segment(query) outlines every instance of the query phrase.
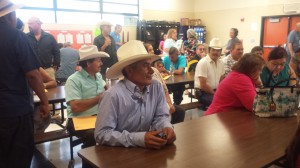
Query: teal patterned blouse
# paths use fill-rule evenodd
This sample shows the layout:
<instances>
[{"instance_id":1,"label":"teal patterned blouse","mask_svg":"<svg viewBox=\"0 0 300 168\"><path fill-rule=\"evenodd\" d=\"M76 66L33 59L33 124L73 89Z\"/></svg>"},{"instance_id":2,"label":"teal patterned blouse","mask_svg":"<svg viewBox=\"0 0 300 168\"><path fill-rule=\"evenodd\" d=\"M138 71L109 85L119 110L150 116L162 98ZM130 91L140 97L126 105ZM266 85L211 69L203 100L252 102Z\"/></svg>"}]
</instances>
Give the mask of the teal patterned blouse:
<instances>
[{"instance_id":1,"label":"teal patterned blouse","mask_svg":"<svg viewBox=\"0 0 300 168\"><path fill-rule=\"evenodd\" d=\"M272 76L271 79L270 78L271 73L267 67L266 66L264 67L260 76L262 82L264 87L274 86L276 83L286 79L290 78L289 69L289 65L286 63L283 70L277 75L276 76ZM278 85L279 86L289 86L289 80ZM268 81L269 82L269 86L268 83ZM269 81L270 80L270 83Z\"/></svg>"}]
</instances>

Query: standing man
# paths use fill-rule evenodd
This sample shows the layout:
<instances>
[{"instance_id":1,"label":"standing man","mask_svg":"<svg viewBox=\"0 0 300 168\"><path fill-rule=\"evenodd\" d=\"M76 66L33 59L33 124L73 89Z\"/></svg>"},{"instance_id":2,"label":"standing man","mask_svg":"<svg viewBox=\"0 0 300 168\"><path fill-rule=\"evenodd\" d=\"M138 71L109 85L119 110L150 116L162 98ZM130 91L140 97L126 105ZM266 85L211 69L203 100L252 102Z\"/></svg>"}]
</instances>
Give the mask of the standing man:
<instances>
[{"instance_id":1,"label":"standing man","mask_svg":"<svg viewBox=\"0 0 300 168\"><path fill-rule=\"evenodd\" d=\"M33 91L37 94L40 99L40 115L46 118L49 114L48 101L44 91L43 83L39 71L40 63L31 47L25 34L15 28L17 22L15 10L21 7L23 5L15 5L9 0L0 0L0 54L0 104L0 161L1 167L30 167L32 157L34 148L33 117Z\"/></svg>"},{"instance_id":2,"label":"standing man","mask_svg":"<svg viewBox=\"0 0 300 168\"><path fill-rule=\"evenodd\" d=\"M228 56L223 58L222 60L224 64L225 76L227 76L231 71L232 66L242 57L244 48L243 49L243 45L241 41L236 41L234 42L233 42L231 46L230 53Z\"/></svg>"},{"instance_id":3,"label":"standing man","mask_svg":"<svg viewBox=\"0 0 300 168\"><path fill-rule=\"evenodd\" d=\"M288 57L287 62L289 63L292 57L293 58L295 54L295 53L300 47L300 22L298 22L297 24L296 22L295 30L291 31L289 34L287 39L287 43L286 48L285 48L288 54Z\"/></svg>"},{"instance_id":4,"label":"standing man","mask_svg":"<svg viewBox=\"0 0 300 168\"><path fill-rule=\"evenodd\" d=\"M115 26L115 31L110 34L113 38L115 41L116 46L116 50L118 50L122 44L121 40L121 36L120 34L122 30L122 26L118 24Z\"/></svg>"},{"instance_id":5,"label":"standing man","mask_svg":"<svg viewBox=\"0 0 300 168\"><path fill-rule=\"evenodd\" d=\"M104 93L103 98L99 105L95 131L95 138L97 143L103 145L117 146L134 147L142 147L155 149L159 149L174 142L176 138L172 125L170 122L169 113L162 85L157 81L152 79L153 71L151 67L151 60L159 58L160 57L153 54L148 54L141 41L131 40L122 46L118 51L119 62L110 68L107 73L107 78L114 79L124 76L124 79L120 81Z\"/></svg>"},{"instance_id":6,"label":"standing man","mask_svg":"<svg viewBox=\"0 0 300 168\"><path fill-rule=\"evenodd\" d=\"M107 68L108 68L115 64L118 60L116 52L116 44L114 39L110 35L112 23L106 21L102 21L99 23L100 29L102 33L94 39L94 45L96 45L99 51L103 51L109 54L110 57L108 58L103 58L102 60L103 64L101 68L100 72L104 80L105 79L107 78L105 76L106 72Z\"/></svg>"},{"instance_id":7,"label":"standing man","mask_svg":"<svg viewBox=\"0 0 300 168\"><path fill-rule=\"evenodd\" d=\"M42 68L46 70L50 76L51 78L55 78L55 72L60 64L60 53L58 45L55 39L52 35L48 33L43 31L41 28L42 23L39 18L35 17L31 17L28 22L28 24L30 32L28 33L27 34L29 41L31 45L35 51L42 65Z\"/></svg>"},{"instance_id":8,"label":"standing man","mask_svg":"<svg viewBox=\"0 0 300 168\"><path fill-rule=\"evenodd\" d=\"M208 50L209 50L208 55L199 61L196 67L195 75L194 80L194 85L196 92L197 97L199 102L208 107L211 103L216 90L220 82L224 77L224 65L222 61L218 58L221 56L222 46L221 41L217 38L213 38L210 42Z\"/></svg>"}]
</instances>

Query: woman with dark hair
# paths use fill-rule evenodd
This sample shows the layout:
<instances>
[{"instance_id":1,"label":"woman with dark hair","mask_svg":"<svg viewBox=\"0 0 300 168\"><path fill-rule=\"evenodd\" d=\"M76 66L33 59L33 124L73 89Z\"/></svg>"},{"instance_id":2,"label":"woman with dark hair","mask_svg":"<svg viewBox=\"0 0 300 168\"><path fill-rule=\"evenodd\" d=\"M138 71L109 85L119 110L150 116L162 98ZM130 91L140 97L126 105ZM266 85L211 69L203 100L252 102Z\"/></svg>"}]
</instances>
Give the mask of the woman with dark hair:
<instances>
[{"instance_id":1,"label":"woman with dark hair","mask_svg":"<svg viewBox=\"0 0 300 168\"><path fill-rule=\"evenodd\" d=\"M274 47L268 56L268 61L265 67L264 67L260 76L263 86L268 87L273 86L277 83L284 80L291 78L296 78L295 72L294 71L289 65L287 62L287 54L285 49L281 47ZM291 80L282 83L277 86L290 86L295 85L296 81L295 80Z\"/></svg>"},{"instance_id":2,"label":"woman with dark hair","mask_svg":"<svg viewBox=\"0 0 300 168\"><path fill-rule=\"evenodd\" d=\"M209 115L215 113L224 112L228 111L232 109L242 108L248 111L252 111L253 104L255 95L256 95L255 84L259 80L259 76L262 69L265 63L262 57L254 54L250 54L246 53L232 68L232 70L229 74L220 84L217 89L212 103L209 107L205 113L205 115Z\"/></svg>"},{"instance_id":3,"label":"woman with dark hair","mask_svg":"<svg viewBox=\"0 0 300 168\"><path fill-rule=\"evenodd\" d=\"M231 27L230 32L229 36L230 34L230 39L227 43L226 47L225 54L226 55L230 54L230 51L233 43L240 41L237 37L238 35L238 29L236 28L232 28Z\"/></svg>"}]
</instances>

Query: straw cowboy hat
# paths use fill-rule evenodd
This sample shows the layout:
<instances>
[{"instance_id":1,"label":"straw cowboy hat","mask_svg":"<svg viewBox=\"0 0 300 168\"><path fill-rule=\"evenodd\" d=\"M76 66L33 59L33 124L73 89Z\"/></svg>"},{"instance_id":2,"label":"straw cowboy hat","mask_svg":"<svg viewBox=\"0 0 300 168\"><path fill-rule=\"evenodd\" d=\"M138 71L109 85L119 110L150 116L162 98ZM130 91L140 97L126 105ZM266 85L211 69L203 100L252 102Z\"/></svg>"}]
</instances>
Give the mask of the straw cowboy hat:
<instances>
[{"instance_id":1,"label":"straw cowboy hat","mask_svg":"<svg viewBox=\"0 0 300 168\"><path fill-rule=\"evenodd\" d=\"M11 12L15 11L15 10L24 6L24 4L15 4L13 3L9 0L0 0L0 17L4 16Z\"/></svg>"},{"instance_id":2,"label":"straw cowboy hat","mask_svg":"<svg viewBox=\"0 0 300 168\"><path fill-rule=\"evenodd\" d=\"M129 41L123 45L117 50L118 62L111 67L109 69L106 74L106 77L110 79L115 79L123 77L122 70L129 65L130 65L136 62L147 59L151 59L153 60L159 58L161 58L160 57L154 54L148 54L143 44L143 42L136 40L131 40Z\"/></svg>"},{"instance_id":3,"label":"straw cowboy hat","mask_svg":"<svg viewBox=\"0 0 300 168\"><path fill-rule=\"evenodd\" d=\"M210 47L214 49L217 49L218 50L223 48L223 46L219 38L214 38L210 41L209 46Z\"/></svg>"},{"instance_id":4,"label":"straw cowboy hat","mask_svg":"<svg viewBox=\"0 0 300 168\"><path fill-rule=\"evenodd\" d=\"M83 61L95 58L104 57L109 57L109 55L105 52L99 52L96 46L94 45L90 45L92 46L85 46L79 49L80 60L78 61Z\"/></svg>"}]
</instances>

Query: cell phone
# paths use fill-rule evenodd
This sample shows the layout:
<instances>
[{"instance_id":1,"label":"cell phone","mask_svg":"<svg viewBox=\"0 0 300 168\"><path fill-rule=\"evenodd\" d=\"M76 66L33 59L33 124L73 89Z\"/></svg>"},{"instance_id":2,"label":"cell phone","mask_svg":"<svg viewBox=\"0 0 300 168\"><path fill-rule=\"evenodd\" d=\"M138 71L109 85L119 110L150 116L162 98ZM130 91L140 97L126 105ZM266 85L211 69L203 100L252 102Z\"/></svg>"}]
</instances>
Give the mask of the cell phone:
<instances>
[{"instance_id":1,"label":"cell phone","mask_svg":"<svg viewBox=\"0 0 300 168\"><path fill-rule=\"evenodd\" d=\"M158 137L162 139L167 139L167 135L162 132L159 132L161 133L154 135L157 137Z\"/></svg>"}]
</instances>

